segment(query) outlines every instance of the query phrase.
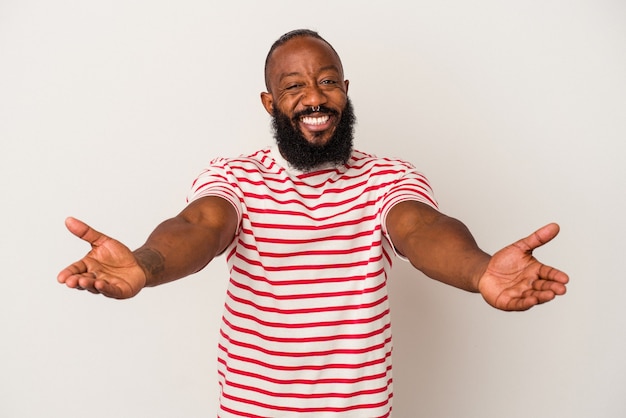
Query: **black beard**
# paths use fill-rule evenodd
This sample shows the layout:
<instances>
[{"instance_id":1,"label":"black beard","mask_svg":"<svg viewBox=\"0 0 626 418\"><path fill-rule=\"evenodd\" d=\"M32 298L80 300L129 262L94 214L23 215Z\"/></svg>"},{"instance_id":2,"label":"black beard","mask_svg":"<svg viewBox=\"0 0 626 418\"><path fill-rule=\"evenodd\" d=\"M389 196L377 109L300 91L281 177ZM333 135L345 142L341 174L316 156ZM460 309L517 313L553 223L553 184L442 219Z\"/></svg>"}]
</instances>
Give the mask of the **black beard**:
<instances>
[{"instance_id":1,"label":"black beard","mask_svg":"<svg viewBox=\"0 0 626 418\"><path fill-rule=\"evenodd\" d=\"M290 118L285 114L276 109L272 118L272 126L275 138L281 155L295 168L301 171L308 172L324 164L330 163L340 165L347 163L352 152L354 127L356 120L351 102L348 98L335 131L330 139L324 145L316 145L309 143L298 128L298 121L303 116L315 113L310 109L299 113ZM337 111L321 106L319 112L336 115Z\"/></svg>"}]
</instances>

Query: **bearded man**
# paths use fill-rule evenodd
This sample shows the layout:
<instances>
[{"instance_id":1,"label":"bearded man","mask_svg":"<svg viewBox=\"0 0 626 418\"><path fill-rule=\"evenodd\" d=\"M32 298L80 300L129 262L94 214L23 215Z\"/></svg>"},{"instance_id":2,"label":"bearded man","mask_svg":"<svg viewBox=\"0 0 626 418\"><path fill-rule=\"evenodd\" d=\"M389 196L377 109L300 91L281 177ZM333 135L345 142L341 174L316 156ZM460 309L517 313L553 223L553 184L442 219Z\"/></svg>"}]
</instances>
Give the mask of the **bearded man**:
<instances>
[{"instance_id":1,"label":"bearded man","mask_svg":"<svg viewBox=\"0 0 626 418\"><path fill-rule=\"evenodd\" d=\"M197 272L219 254L225 255L230 274L220 333L218 366L220 417L389 417L392 409L392 337L386 284L394 259L406 260L431 278L471 292L479 292L488 304L503 310L525 310L566 293L567 274L538 262L531 251L555 237L559 229L557 224L548 225L491 256L480 249L463 223L440 212L427 179L406 160L376 157L353 148L354 115L339 54L318 33L308 30L296 30L281 37L270 49L265 64L266 92L260 93L263 106L271 116L276 143L249 156L214 159L194 182L184 211L159 225L140 248L134 251L76 219L66 219L68 230L92 245L91 252L59 273L58 280L67 286L115 298L132 298L143 288L169 282Z\"/></svg>"}]
</instances>

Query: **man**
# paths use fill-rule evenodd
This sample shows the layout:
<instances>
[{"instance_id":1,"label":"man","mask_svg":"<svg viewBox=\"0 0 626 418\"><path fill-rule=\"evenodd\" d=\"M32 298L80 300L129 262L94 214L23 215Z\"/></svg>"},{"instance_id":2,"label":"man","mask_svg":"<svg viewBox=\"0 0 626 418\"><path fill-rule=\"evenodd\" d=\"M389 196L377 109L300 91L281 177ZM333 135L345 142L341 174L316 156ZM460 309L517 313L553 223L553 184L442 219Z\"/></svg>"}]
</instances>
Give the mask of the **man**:
<instances>
[{"instance_id":1,"label":"man","mask_svg":"<svg viewBox=\"0 0 626 418\"><path fill-rule=\"evenodd\" d=\"M133 252L117 241L70 217L65 223L71 232L91 244L91 252L59 273L58 280L68 286L115 298L131 298L145 287L169 282L199 271L217 255L225 254L230 273L219 345L220 417L338 416L365 417L390 417L392 395L390 322L386 283L394 256L405 258L429 277L471 292L479 292L490 305L503 310L525 310L566 293L567 274L537 262L531 251L556 237L559 227L552 223L491 256L479 249L467 228L460 222L439 212L427 180L410 164L401 160L377 158L352 148L354 117L340 58L331 45L313 31L297 30L284 35L269 49L265 69L267 92L260 93L263 106L271 116L277 144L245 157L214 160L194 183L185 210L159 225L140 248Z\"/></svg>"}]
</instances>

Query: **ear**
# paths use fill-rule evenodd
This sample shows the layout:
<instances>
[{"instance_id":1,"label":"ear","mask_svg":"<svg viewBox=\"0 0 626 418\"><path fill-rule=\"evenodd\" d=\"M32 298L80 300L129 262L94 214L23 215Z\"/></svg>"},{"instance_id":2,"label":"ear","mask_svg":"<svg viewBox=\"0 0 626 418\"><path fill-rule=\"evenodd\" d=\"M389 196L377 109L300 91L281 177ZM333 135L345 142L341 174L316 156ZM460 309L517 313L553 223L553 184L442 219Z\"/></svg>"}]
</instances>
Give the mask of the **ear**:
<instances>
[{"instance_id":1,"label":"ear","mask_svg":"<svg viewBox=\"0 0 626 418\"><path fill-rule=\"evenodd\" d=\"M271 93L266 92L262 92L260 95L261 100L264 107L267 112L271 115L273 115L274 111L273 102L273 97Z\"/></svg>"},{"instance_id":2,"label":"ear","mask_svg":"<svg viewBox=\"0 0 626 418\"><path fill-rule=\"evenodd\" d=\"M348 93L349 81L350 80L345 80L344 83L346 95Z\"/></svg>"}]
</instances>

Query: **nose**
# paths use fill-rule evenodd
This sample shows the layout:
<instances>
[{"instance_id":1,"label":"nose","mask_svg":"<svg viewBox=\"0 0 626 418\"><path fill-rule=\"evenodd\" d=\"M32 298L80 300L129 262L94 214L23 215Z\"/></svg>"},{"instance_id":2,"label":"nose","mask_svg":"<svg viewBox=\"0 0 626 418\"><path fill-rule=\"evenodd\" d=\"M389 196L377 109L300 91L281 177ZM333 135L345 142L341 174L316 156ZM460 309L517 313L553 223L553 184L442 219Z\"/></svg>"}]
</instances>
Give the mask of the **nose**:
<instances>
[{"instance_id":1,"label":"nose","mask_svg":"<svg viewBox=\"0 0 626 418\"><path fill-rule=\"evenodd\" d=\"M327 102L327 98L324 93L316 83L312 85L308 86L304 89L303 94L301 101L302 105L306 107L313 107L322 105Z\"/></svg>"}]
</instances>

